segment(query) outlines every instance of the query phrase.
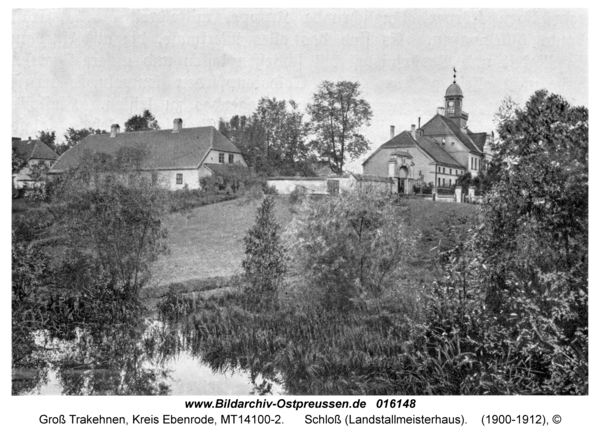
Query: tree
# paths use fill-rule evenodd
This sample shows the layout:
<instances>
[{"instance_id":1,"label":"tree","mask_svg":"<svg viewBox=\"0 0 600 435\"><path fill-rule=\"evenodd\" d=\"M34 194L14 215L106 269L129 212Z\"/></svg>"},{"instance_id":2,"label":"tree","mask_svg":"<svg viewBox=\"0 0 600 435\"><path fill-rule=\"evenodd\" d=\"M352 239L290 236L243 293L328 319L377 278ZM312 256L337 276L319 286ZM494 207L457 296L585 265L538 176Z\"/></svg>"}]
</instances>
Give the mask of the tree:
<instances>
[{"instance_id":1,"label":"tree","mask_svg":"<svg viewBox=\"0 0 600 435\"><path fill-rule=\"evenodd\" d=\"M368 141L359 131L363 125L368 125L373 115L369 103L360 97L359 82L342 81L335 83L324 81L313 97L313 103L308 105L307 111L311 118L311 128L316 137L315 147L319 155L328 162L332 170L337 173L342 173L348 157L356 158L368 150Z\"/></svg>"},{"instance_id":2,"label":"tree","mask_svg":"<svg viewBox=\"0 0 600 435\"><path fill-rule=\"evenodd\" d=\"M280 228L275 217L275 198L271 195L266 195L258 210L255 224L248 232L244 239L246 257L242 264L248 292L252 299L261 300L266 303L275 302L275 294L285 272L285 264L283 250L280 240Z\"/></svg>"},{"instance_id":3,"label":"tree","mask_svg":"<svg viewBox=\"0 0 600 435\"><path fill-rule=\"evenodd\" d=\"M56 135L55 131L45 131L43 130L38 132L38 139L48 146L55 151L56 147Z\"/></svg>"},{"instance_id":4,"label":"tree","mask_svg":"<svg viewBox=\"0 0 600 435\"><path fill-rule=\"evenodd\" d=\"M433 319L430 327L433 349L460 339L460 347L469 364L457 365L454 379L463 379L459 392L498 394L588 394L588 110L583 107L573 107L561 97L543 90L534 93L523 109L509 102L504 103L498 117L499 140L493 145L494 182L481 209L479 224L448 268L448 279L441 282L433 306Z\"/></svg>"},{"instance_id":5,"label":"tree","mask_svg":"<svg viewBox=\"0 0 600 435\"><path fill-rule=\"evenodd\" d=\"M67 237L67 245L72 253L72 259L82 259L83 264L92 267L95 275L105 277L115 291L129 293L136 297L138 291L150 277L150 264L162 253L166 252L165 231L161 223L166 201L163 191L152 184L150 178L138 170L144 157L144 148L122 147L115 156L104 154L93 154L84 159L81 166L65 174L57 191L56 214L61 216L64 227L63 232Z\"/></svg>"},{"instance_id":6,"label":"tree","mask_svg":"<svg viewBox=\"0 0 600 435\"><path fill-rule=\"evenodd\" d=\"M228 123L220 119L219 130L235 144L242 152L247 163L259 173L270 175L313 175L311 166L312 160L310 147L306 139L307 129L297 105L293 100L288 101L262 97L259 101L258 106L250 117L235 115Z\"/></svg>"},{"instance_id":7,"label":"tree","mask_svg":"<svg viewBox=\"0 0 600 435\"><path fill-rule=\"evenodd\" d=\"M125 123L125 132L141 131L154 130L159 130L160 127L154 116L148 109L143 111L142 115L135 115L128 119Z\"/></svg>"}]
</instances>

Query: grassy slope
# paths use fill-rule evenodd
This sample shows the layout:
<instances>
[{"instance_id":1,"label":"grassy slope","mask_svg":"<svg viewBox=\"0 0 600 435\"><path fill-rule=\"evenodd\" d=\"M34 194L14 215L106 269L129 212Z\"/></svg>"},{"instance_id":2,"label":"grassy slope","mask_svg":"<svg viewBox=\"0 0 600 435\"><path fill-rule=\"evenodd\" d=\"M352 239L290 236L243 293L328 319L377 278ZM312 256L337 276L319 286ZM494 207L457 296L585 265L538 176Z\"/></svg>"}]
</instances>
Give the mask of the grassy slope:
<instances>
[{"instance_id":1,"label":"grassy slope","mask_svg":"<svg viewBox=\"0 0 600 435\"><path fill-rule=\"evenodd\" d=\"M244 254L243 239L247 231L254 223L256 210L260 203L255 201L244 204L237 200L195 208L188 214L174 214L169 216L165 223L169 233L170 255L160 258L153 266L152 286L160 286L172 283L199 280L219 276L230 276L241 272L241 265ZM286 198L278 198L276 209L277 219L284 226L292 220Z\"/></svg>"},{"instance_id":2,"label":"grassy slope","mask_svg":"<svg viewBox=\"0 0 600 435\"><path fill-rule=\"evenodd\" d=\"M173 283L184 282L197 287L209 278L216 277L227 277L240 273L244 252L243 239L249 227L254 224L256 208L260 205L258 201L243 204L237 200L195 208L188 215L172 214L165 223L169 231L169 242L171 254L160 259L153 266L152 287L164 286ZM453 226L463 226L476 212L476 207L469 205L415 200L409 202L409 222L423 233L418 256L410 262L411 278L423 283L432 279L437 271L431 261L435 253L432 249L441 244L442 248L452 247L453 242L447 237ZM276 206L276 214L279 222L284 228L292 219L286 197L279 197Z\"/></svg>"}]
</instances>

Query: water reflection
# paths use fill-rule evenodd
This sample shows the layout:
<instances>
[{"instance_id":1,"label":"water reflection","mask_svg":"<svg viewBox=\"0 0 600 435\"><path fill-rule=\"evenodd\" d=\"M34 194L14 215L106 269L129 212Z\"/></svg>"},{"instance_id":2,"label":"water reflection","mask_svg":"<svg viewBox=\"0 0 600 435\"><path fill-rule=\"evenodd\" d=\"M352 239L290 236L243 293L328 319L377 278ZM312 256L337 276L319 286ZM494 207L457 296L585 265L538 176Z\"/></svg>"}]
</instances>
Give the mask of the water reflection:
<instances>
[{"instance_id":1,"label":"water reflection","mask_svg":"<svg viewBox=\"0 0 600 435\"><path fill-rule=\"evenodd\" d=\"M209 366L202 354L193 344L197 342L197 334L185 331L174 325L170 326L154 321L142 320L133 326L115 327L93 332L77 329L75 338L70 340L60 339L40 331L13 341L13 371L12 394L17 395L33 394L52 395L237 395L274 393L281 394L283 390L272 382L229 366Z\"/></svg>"}]
</instances>

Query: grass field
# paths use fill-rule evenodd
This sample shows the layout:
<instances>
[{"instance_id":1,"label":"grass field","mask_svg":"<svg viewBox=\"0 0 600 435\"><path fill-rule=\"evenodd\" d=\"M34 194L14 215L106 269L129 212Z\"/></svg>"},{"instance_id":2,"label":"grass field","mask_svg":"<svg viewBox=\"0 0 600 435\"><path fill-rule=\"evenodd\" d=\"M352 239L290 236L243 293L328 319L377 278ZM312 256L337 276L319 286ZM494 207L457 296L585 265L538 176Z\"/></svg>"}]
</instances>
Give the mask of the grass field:
<instances>
[{"instance_id":1,"label":"grass field","mask_svg":"<svg viewBox=\"0 0 600 435\"><path fill-rule=\"evenodd\" d=\"M247 231L254 223L256 210L261 202L255 201L243 204L238 199L196 208L186 215L176 213L169 216L165 223L169 232L170 255L161 258L152 266L153 277L149 287L161 290L157 293L163 293L169 284L182 283L190 290L198 290L206 288L216 288L227 285L227 278L242 272L241 266L244 256L244 247L243 240ZM410 225L420 230L423 236L419 245L419 254L411 263L411 281L422 283L429 281L436 276L436 267L431 260L434 256L436 247L447 248L454 243L450 234L456 235L456 227L465 229L470 217L475 215L477 208L473 205L410 200L408 209ZM283 229L292 220L287 197L279 196L276 205L276 216Z\"/></svg>"},{"instance_id":2,"label":"grass field","mask_svg":"<svg viewBox=\"0 0 600 435\"><path fill-rule=\"evenodd\" d=\"M260 204L259 200L243 203L239 199L196 208L184 215L176 213L169 216L165 223L169 233L170 255L161 258L152 266L153 277L150 285L155 287L180 282L200 282L212 277L228 277L240 273L244 252L243 239L248 229L254 224L256 209ZM279 222L284 228L292 219L286 197L280 197L277 202L276 213Z\"/></svg>"}]
</instances>

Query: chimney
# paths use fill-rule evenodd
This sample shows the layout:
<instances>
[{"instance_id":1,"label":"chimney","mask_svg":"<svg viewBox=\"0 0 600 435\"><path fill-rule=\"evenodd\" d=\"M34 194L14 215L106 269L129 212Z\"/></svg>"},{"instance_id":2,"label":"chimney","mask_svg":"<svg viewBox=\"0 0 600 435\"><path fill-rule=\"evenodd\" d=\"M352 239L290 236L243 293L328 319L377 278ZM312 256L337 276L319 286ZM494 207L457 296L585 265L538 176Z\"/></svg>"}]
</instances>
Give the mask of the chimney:
<instances>
[{"instance_id":1,"label":"chimney","mask_svg":"<svg viewBox=\"0 0 600 435\"><path fill-rule=\"evenodd\" d=\"M117 124L112 124L111 127L111 132L110 137L112 138L116 137L117 134L120 133L120 126Z\"/></svg>"},{"instance_id":2,"label":"chimney","mask_svg":"<svg viewBox=\"0 0 600 435\"><path fill-rule=\"evenodd\" d=\"M395 127L396 126L392 125L390 127L390 139L393 139L395 136Z\"/></svg>"},{"instance_id":3,"label":"chimney","mask_svg":"<svg viewBox=\"0 0 600 435\"><path fill-rule=\"evenodd\" d=\"M443 107L438 107L437 110L437 114L440 115L445 116L445 108Z\"/></svg>"},{"instance_id":4,"label":"chimney","mask_svg":"<svg viewBox=\"0 0 600 435\"><path fill-rule=\"evenodd\" d=\"M180 118L175 118L173 122L173 133L178 133L182 128L182 119Z\"/></svg>"},{"instance_id":5,"label":"chimney","mask_svg":"<svg viewBox=\"0 0 600 435\"><path fill-rule=\"evenodd\" d=\"M416 141L416 128L415 124L412 124L411 127L411 135Z\"/></svg>"},{"instance_id":6,"label":"chimney","mask_svg":"<svg viewBox=\"0 0 600 435\"><path fill-rule=\"evenodd\" d=\"M31 136L29 136L28 140L31 141Z\"/></svg>"},{"instance_id":7,"label":"chimney","mask_svg":"<svg viewBox=\"0 0 600 435\"><path fill-rule=\"evenodd\" d=\"M418 117L418 128L420 131L421 127L421 117Z\"/></svg>"}]
</instances>

